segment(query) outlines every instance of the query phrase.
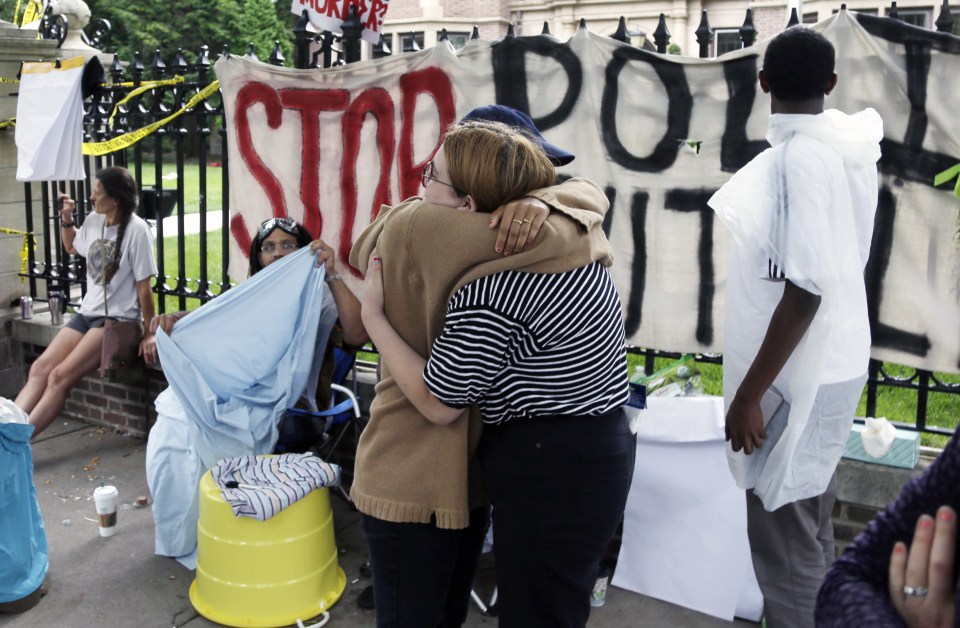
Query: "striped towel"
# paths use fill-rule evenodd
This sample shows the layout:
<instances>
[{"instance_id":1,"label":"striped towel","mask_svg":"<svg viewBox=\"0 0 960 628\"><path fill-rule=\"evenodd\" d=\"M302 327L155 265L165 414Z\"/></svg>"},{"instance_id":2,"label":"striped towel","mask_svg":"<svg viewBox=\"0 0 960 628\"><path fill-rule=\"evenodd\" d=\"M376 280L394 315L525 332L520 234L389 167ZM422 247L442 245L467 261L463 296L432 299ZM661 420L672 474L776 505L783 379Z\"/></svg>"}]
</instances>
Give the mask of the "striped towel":
<instances>
[{"instance_id":1,"label":"striped towel","mask_svg":"<svg viewBox=\"0 0 960 628\"><path fill-rule=\"evenodd\" d=\"M247 455L223 459L211 471L214 482L220 487L223 498L229 504L237 517L247 516L264 522L309 494L313 489L334 486L340 483L341 470L338 465L327 463L310 453L270 456Z\"/></svg>"}]
</instances>

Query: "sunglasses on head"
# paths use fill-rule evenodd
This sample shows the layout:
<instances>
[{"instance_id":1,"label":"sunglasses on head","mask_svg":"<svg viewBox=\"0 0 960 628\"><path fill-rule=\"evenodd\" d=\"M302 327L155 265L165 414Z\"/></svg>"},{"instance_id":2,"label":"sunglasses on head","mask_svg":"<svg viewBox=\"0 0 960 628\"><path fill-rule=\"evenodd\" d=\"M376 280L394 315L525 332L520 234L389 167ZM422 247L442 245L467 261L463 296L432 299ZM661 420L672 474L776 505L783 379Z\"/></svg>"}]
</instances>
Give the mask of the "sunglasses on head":
<instances>
[{"instance_id":1,"label":"sunglasses on head","mask_svg":"<svg viewBox=\"0 0 960 628\"><path fill-rule=\"evenodd\" d=\"M296 221L288 217L275 217L262 222L258 230L258 237L261 241L268 236L274 229L278 228L287 233L294 236L298 235L299 231Z\"/></svg>"}]
</instances>

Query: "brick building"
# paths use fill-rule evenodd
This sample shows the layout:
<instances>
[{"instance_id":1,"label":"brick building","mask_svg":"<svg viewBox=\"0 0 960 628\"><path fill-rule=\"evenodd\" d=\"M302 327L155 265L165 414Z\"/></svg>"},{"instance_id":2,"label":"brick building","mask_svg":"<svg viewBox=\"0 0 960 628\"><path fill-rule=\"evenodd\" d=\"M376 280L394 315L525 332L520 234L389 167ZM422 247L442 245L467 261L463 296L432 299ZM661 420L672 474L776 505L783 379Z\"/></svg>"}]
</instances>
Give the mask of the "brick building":
<instances>
[{"instance_id":1,"label":"brick building","mask_svg":"<svg viewBox=\"0 0 960 628\"><path fill-rule=\"evenodd\" d=\"M673 0L391 0L383 28L386 42L393 52L410 51L414 40L420 48L435 46L442 29L446 28L451 42L456 48L463 46L476 24L482 40L496 40L506 35L508 26L513 23L516 35L538 35L546 22L551 33L563 42L574 34L582 17L591 32L609 36L616 31L620 16L625 16L628 32L634 45L640 45L644 36L651 40L661 12L665 15L672 42L680 46L681 54L696 56L698 49L695 32L700 23L702 10L706 10L714 36L710 51L713 56L740 47L738 29L743 25L746 8L752 8L758 40L767 39L784 29L794 6L808 24L828 18L844 4L851 10L883 16L890 12L890 2L885 0L759 0L746 2L727 0L702 0L698 2L678 2ZM924 28L934 29L942 7L929 0L898 0L899 19ZM960 34L960 5L953 8L955 34Z\"/></svg>"}]
</instances>

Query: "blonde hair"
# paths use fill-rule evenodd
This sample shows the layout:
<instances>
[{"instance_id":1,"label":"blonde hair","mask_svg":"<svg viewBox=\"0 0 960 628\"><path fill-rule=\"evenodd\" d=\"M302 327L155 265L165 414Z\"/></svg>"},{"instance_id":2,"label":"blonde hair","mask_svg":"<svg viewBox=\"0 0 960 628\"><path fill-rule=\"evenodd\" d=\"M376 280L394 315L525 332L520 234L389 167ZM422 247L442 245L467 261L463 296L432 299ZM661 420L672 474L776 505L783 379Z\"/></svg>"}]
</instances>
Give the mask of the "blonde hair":
<instances>
[{"instance_id":1,"label":"blonde hair","mask_svg":"<svg viewBox=\"0 0 960 628\"><path fill-rule=\"evenodd\" d=\"M517 199L536 189L553 185L556 178L554 166L535 140L521 131L498 122L479 120L472 120L451 126L444 138L443 146L451 185L458 191L470 195L474 200L479 212L491 212L504 203Z\"/></svg>"}]
</instances>

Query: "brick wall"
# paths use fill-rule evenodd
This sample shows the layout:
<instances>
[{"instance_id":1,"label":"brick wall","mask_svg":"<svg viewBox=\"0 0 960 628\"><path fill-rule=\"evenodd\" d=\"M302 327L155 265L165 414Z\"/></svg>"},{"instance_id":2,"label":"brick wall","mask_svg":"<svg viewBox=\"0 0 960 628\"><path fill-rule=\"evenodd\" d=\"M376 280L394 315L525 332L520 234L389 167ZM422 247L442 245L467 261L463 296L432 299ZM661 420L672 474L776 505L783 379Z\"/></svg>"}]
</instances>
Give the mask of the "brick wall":
<instances>
[{"instance_id":1,"label":"brick wall","mask_svg":"<svg viewBox=\"0 0 960 628\"><path fill-rule=\"evenodd\" d=\"M845 459L841 460L837 475L837 500L833 512L834 534L837 556L846 547L887 504L895 499L904 485L911 479L921 474L934 458L935 453L931 452L922 456L916 469L909 470Z\"/></svg>"},{"instance_id":2,"label":"brick wall","mask_svg":"<svg viewBox=\"0 0 960 628\"><path fill-rule=\"evenodd\" d=\"M769 39L785 29L789 17L789 13L783 6L777 7L753 8L754 26L757 33L757 42L765 39Z\"/></svg>"},{"instance_id":3,"label":"brick wall","mask_svg":"<svg viewBox=\"0 0 960 628\"><path fill-rule=\"evenodd\" d=\"M144 380L138 384L123 384L108 382L101 379L97 371L85 377L71 390L61 415L135 436L145 438L156 419L154 403L156 396L168 386L161 369L144 368ZM23 347L24 375L45 347L26 343Z\"/></svg>"}]
</instances>

